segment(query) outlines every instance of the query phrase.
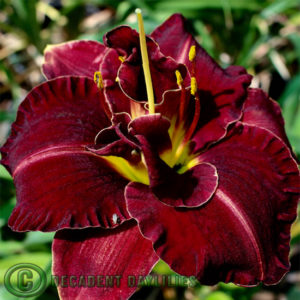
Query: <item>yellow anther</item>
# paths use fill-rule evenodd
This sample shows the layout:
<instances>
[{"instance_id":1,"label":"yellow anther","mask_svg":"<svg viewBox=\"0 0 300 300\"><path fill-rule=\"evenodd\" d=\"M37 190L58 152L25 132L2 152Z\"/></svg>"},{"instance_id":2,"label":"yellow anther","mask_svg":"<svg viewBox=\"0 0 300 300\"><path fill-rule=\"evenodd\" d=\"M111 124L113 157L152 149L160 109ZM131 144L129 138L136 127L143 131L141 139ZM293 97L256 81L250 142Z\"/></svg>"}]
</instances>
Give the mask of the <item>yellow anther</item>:
<instances>
[{"instance_id":1,"label":"yellow anther","mask_svg":"<svg viewBox=\"0 0 300 300\"><path fill-rule=\"evenodd\" d=\"M196 46L194 45L190 47L189 54L189 59L191 63L195 58L196 56Z\"/></svg>"},{"instance_id":2,"label":"yellow anther","mask_svg":"<svg viewBox=\"0 0 300 300\"><path fill-rule=\"evenodd\" d=\"M125 57L121 56L118 57L121 62L123 63L125 61Z\"/></svg>"},{"instance_id":3,"label":"yellow anther","mask_svg":"<svg viewBox=\"0 0 300 300\"><path fill-rule=\"evenodd\" d=\"M175 73L177 80L177 84L180 88L182 86L183 80L183 79L180 72L177 70L176 69Z\"/></svg>"},{"instance_id":4,"label":"yellow anther","mask_svg":"<svg viewBox=\"0 0 300 300\"><path fill-rule=\"evenodd\" d=\"M115 80L115 82L119 82L119 77L116 77Z\"/></svg>"},{"instance_id":5,"label":"yellow anther","mask_svg":"<svg viewBox=\"0 0 300 300\"><path fill-rule=\"evenodd\" d=\"M103 84L103 80L102 75L100 71L96 71L94 74L94 81L97 85L98 88L103 89L104 85Z\"/></svg>"},{"instance_id":6,"label":"yellow anther","mask_svg":"<svg viewBox=\"0 0 300 300\"><path fill-rule=\"evenodd\" d=\"M194 95L196 94L197 90L197 82L195 77L191 77L191 94Z\"/></svg>"}]
</instances>

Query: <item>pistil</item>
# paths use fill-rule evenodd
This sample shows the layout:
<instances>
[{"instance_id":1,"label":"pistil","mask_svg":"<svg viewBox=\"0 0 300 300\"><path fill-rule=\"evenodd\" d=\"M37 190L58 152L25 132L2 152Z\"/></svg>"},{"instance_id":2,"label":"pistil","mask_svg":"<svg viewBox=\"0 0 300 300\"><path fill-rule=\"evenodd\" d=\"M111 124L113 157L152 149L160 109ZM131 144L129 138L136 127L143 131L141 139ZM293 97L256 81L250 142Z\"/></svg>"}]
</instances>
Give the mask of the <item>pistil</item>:
<instances>
[{"instance_id":1,"label":"pistil","mask_svg":"<svg viewBox=\"0 0 300 300\"><path fill-rule=\"evenodd\" d=\"M143 68L146 86L148 101L149 110L149 114L154 114L155 112L155 106L153 88L150 70L149 63L148 53L147 49L146 38L144 30L143 19L141 9L136 9L136 11L138 23L139 30L140 46L141 51Z\"/></svg>"}]
</instances>

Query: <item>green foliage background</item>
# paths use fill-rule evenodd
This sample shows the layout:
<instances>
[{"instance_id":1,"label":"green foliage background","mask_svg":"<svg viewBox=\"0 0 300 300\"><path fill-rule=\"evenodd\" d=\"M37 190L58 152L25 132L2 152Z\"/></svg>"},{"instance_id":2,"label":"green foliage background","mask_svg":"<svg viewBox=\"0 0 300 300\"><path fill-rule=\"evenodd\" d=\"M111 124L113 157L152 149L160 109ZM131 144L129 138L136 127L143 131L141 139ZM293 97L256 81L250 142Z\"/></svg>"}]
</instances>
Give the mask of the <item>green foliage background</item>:
<instances>
[{"instance_id":1,"label":"green foliage background","mask_svg":"<svg viewBox=\"0 0 300 300\"><path fill-rule=\"evenodd\" d=\"M286 124L286 130L296 155L300 154L300 0L160 0L128 0L124 1L96 0L0 0L0 146L5 140L19 104L31 88L44 80L40 70L43 50L47 44L58 43L73 39L92 39L100 41L104 33L117 25L126 24L136 27L135 18L133 12L136 7L142 8L145 16L145 28L148 33L174 12L180 12L190 20L190 26L202 46L224 67L233 64L243 65L254 77L254 86L262 88L281 105ZM198 285L193 288L143 288L131 299L150 299L225 300L238 299L245 300L282 299L293 300L300 299L300 225L299 221L294 224L292 231L291 271L279 285L272 287L261 286L253 288L244 288L229 284L222 284L212 287ZM20 262L29 262L37 264L45 270L50 277L51 271L51 242L54 234L37 232L23 233L14 233L7 227L7 221L15 203L15 191L12 180L8 173L1 166L0 171L0 286L0 299L8 300L17 298L8 293L3 285L3 276L9 267ZM49 286L43 295L29 299L58 299L55 287ZM154 271L159 274L170 274L173 272L161 261Z\"/></svg>"}]
</instances>

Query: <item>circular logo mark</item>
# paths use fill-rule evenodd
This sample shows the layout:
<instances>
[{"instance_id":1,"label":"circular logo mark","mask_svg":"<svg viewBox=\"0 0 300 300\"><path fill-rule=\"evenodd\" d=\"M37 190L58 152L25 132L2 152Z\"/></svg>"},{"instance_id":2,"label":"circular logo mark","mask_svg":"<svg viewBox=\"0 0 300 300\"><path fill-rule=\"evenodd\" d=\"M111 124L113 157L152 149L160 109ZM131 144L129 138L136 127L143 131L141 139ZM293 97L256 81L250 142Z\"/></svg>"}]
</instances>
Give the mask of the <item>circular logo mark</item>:
<instances>
[{"instance_id":1,"label":"circular logo mark","mask_svg":"<svg viewBox=\"0 0 300 300\"><path fill-rule=\"evenodd\" d=\"M25 298L34 296L42 294L46 288L47 284L47 277L45 272L38 266L33 264L27 263L21 263L14 266L8 269L4 277L4 284L7 290L12 294L19 297L25 297Z\"/></svg>"}]
</instances>

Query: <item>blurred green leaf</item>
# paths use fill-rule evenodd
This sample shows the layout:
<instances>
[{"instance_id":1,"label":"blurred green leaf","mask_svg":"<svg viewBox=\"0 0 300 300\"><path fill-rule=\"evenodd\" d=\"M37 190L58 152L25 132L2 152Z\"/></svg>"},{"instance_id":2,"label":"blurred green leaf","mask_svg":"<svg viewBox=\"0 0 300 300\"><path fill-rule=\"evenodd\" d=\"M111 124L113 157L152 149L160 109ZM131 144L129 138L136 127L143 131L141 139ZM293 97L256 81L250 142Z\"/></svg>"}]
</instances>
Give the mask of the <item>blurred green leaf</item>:
<instances>
[{"instance_id":1,"label":"blurred green leaf","mask_svg":"<svg viewBox=\"0 0 300 300\"><path fill-rule=\"evenodd\" d=\"M11 180L12 180L12 178L8 171L7 171L3 165L0 165L0 178Z\"/></svg>"},{"instance_id":2,"label":"blurred green leaf","mask_svg":"<svg viewBox=\"0 0 300 300\"><path fill-rule=\"evenodd\" d=\"M23 252L24 252L24 246L22 242L12 241L3 241L1 242L0 255L1 257L6 256L8 256L14 253Z\"/></svg>"},{"instance_id":3,"label":"blurred green leaf","mask_svg":"<svg viewBox=\"0 0 300 300\"><path fill-rule=\"evenodd\" d=\"M299 243L300 239L300 221L298 220L292 225L291 234L291 244L294 245L295 243Z\"/></svg>"},{"instance_id":4,"label":"blurred green leaf","mask_svg":"<svg viewBox=\"0 0 300 300\"><path fill-rule=\"evenodd\" d=\"M36 265L40 267L45 273L47 278L46 287L50 285L51 281L51 258L44 256L44 254L40 253L35 253L36 256L37 254L37 262L32 261L34 262L28 260L28 256L24 255L23 256L24 259L26 259L25 263L31 263ZM3 286L1 286L0 289L0 299L11 300L18 300L22 298L18 297L17 297L13 295ZM34 271L33 273L33 286L36 286L40 281L40 279ZM10 279L12 286L16 285L16 278L15 274L12 275ZM41 295L36 295L32 297L26 297L26 299L31 300L38 299ZM2 265L0 262L0 274L2 275L3 271L2 269ZM3 277L1 277L0 281L1 285L3 285ZM42 299L45 300L48 298L43 295L42 295ZM52 299L57 299L56 297L54 298L49 298ZM18 262L15 264L21 263L23 262ZM19 290L19 287L15 289ZM14 262L13 260L10 262ZM9 268L8 266L7 271ZM21 256L23 255L18 255Z\"/></svg>"},{"instance_id":5,"label":"blurred green leaf","mask_svg":"<svg viewBox=\"0 0 300 300\"><path fill-rule=\"evenodd\" d=\"M221 283L223 282L219 283L219 286L224 289L229 290L243 290L244 288L235 284L231 283Z\"/></svg>"},{"instance_id":6,"label":"blurred green leaf","mask_svg":"<svg viewBox=\"0 0 300 300\"><path fill-rule=\"evenodd\" d=\"M0 218L2 224L0 224L0 227L5 224L6 224L13 209L15 205L17 199L13 198L8 201L4 203L1 205Z\"/></svg>"},{"instance_id":7,"label":"blurred green leaf","mask_svg":"<svg viewBox=\"0 0 300 300\"><path fill-rule=\"evenodd\" d=\"M36 232L28 232L28 233L24 241L25 246L29 245L42 244L50 242L52 242L55 233L49 232L49 233L34 231Z\"/></svg>"},{"instance_id":8,"label":"blurred green leaf","mask_svg":"<svg viewBox=\"0 0 300 300\"><path fill-rule=\"evenodd\" d=\"M119 20L123 20L132 12L133 8L131 4L127 1L122 1L118 6L116 12L116 18Z\"/></svg>"},{"instance_id":9,"label":"blurred green leaf","mask_svg":"<svg viewBox=\"0 0 300 300\"><path fill-rule=\"evenodd\" d=\"M292 42L295 48L296 52L296 57L298 58L298 62L300 66L300 34L299 32L297 33L293 33L289 35L288 34L288 39Z\"/></svg>"},{"instance_id":10,"label":"blurred green leaf","mask_svg":"<svg viewBox=\"0 0 300 300\"><path fill-rule=\"evenodd\" d=\"M0 286L0 299L7 300L17 300L21 299L19 297L15 296L8 291L4 286ZM25 298L30 300L32 299L29 298Z\"/></svg>"},{"instance_id":11,"label":"blurred green leaf","mask_svg":"<svg viewBox=\"0 0 300 300\"><path fill-rule=\"evenodd\" d=\"M170 268L164 261L160 260L158 262L153 269L153 272L158 274L167 275L172 275L177 274L172 270Z\"/></svg>"},{"instance_id":12,"label":"blurred green leaf","mask_svg":"<svg viewBox=\"0 0 300 300\"><path fill-rule=\"evenodd\" d=\"M274 1L261 12L261 15L265 18L269 18L277 14L281 13L286 10L290 8L299 6L299 0L278 0Z\"/></svg>"},{"instance_id":13,"label":"blurred green leaf","mask_svg":"<svg viewBox=\"0 0 300 300\"><path fill-rule=\"evenodd\" d=\"M43 39L41 39L40 26L37 20L36 9L36 0L11 0L11 4L13 9L13 14L10 15L10 18L13 24L25 32L29 42L35 45L41 53L44 47Z\"/></svg>"},{"instance_id":14,"label":"blurred green leaf","mask_svg":"<svg viewBox=\"0 0 300 300\"><path fill-rule=\"evenodd\" d=\"M213 40L204 23L199 20L195 20L194 25L194 27L201 40L199 41L201 45L211 56L215 56L216 53L215 44Z\"/></svg>"},{"instance_id":15,"label":"blurred green leaf","mask_svg":"<svg viewBox=\"0 0 300 300\"><path fill-rule=\"evenodd\" d=\"M15 113L4 111L0 111L0 122L7 121L13 122L15 118Z\"/></svg>"},{"instance_id":16,"label":"blurred green leaf","mask_svg":"<svg viewBox=\"0 0 300 300\"><path fill-rule=\"evenodd\" d=\"M162 0L158 1L152 0L147 0L146 3L153 8L159 11L159 9L170 10L176 10L180 12L182 10L188 10L186 9L193 10L198 9L213 8L222 9L224 4L224 0L204 0L200 1L188 0ZM257 11L265 7L265 1L253 0L226 0L228 4L227 5L232 9L238 9L253 10Z\"/></svg>"},{"instance_id":17,"label":"blurred green leaf","mask_svg":"<svg viewBox=\"0 0 300 300\"><path fill-rule=\"evenodd\" d=\"M3 284L4 276L8 269L14 266L15 265L25 263L29 263L34 264L38 266L42 269L44 269L48 266L50 261L51 261L51 255L50 253L42 252L34 252L33 254L31 253L24 253L16 255L7 256L1 259L0 264L0 284Z\"/></svg>"},{"instance_id":18,"label":"blurred green leaf","mask_svg":"<svg viewBox=\"0 0 300 300\"><path fill-rule=\"evenodd\" d=\"M299 286L294 286L296 287L291 288L288 293L287 296L287 300L299 300L300 298L300 290Z\"/></svg>"},{"instance_id":19,"label":"blurred green leaf","mask_svg":"<svg viewBox=\"0 0 300 300\"><path fill-rule=\"evenodd\" d=\"M285 90L279 100L279 102L282 106L282 110L285 121L285 125L288 136L292 144L295 148L296 153L300 154L300 73L292 79L287 86Z\"/></svg>"},{"instance_id":20,"label":"blurred green leaf","mask_svg":"<svg viewBox=\"0 0 300 300\"><path fill-rule=\"evenodd\" d=\"M206 300L235 300L232 297L225 293L220 291L216 291L209 294L209 296L204 299Z\"/></svg>"}]
</instances>

